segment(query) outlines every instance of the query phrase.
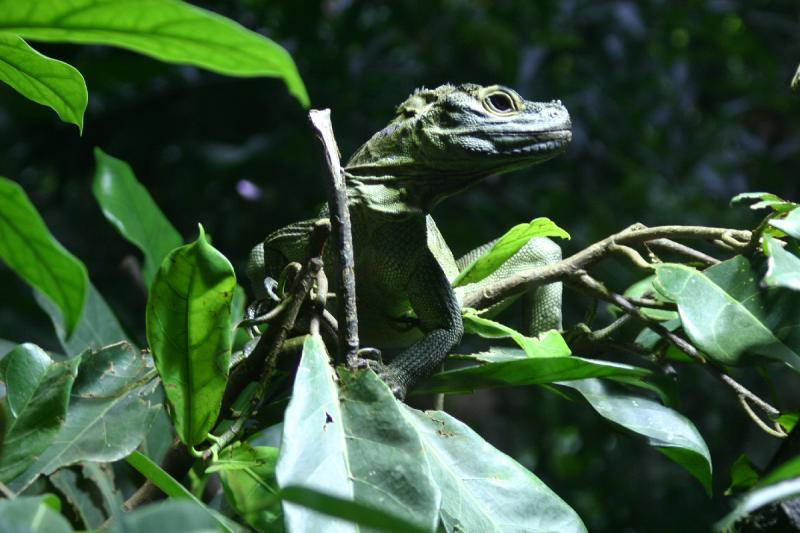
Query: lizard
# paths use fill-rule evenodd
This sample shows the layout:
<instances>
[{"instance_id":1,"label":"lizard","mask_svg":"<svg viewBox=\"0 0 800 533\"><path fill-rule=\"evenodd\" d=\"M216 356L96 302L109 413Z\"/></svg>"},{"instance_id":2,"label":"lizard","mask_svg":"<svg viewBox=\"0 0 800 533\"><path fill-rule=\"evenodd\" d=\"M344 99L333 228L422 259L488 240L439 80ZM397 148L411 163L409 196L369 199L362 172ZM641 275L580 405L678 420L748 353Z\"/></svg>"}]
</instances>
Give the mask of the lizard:
<instances>
[{"instance_id":1,"label":"lizard","mask_svg":"<svg viewBox=\"0 0 800 533\"><path fill-rule=\"evenodd\" d=\"M571 121L567 110L560 101L542 102L526 101L515 90L499 85L449 84L433 89L418 89L396 108L395 117L356 151L344 167L353 238L359 335L365 345L400 350L387 365L378 358L364 359L364 365L374 369L401 401L411 387L435 371L461 339L464 330L460 302L469 291L480 291L486 286L517 271L561 260L561 248L548 238L534 238L485 280L453 289L450 284L460 271L489 249L494 241L479 247L456 260L430 214L440 201L475 185L488 176L518 170L546 160L564 151L571 139ZM305 257L314 218L278 229L253 248L248 259L247 274L259 302L266 302L284 266ZM561 285L556 283L528 290L523 296L528 333L561 328ZM325 255L326 275L331 279L332 252ZM327 218L327 207L319 215ZM511 302L502 302L495 311Z\"/></svg>"}]
</instances>

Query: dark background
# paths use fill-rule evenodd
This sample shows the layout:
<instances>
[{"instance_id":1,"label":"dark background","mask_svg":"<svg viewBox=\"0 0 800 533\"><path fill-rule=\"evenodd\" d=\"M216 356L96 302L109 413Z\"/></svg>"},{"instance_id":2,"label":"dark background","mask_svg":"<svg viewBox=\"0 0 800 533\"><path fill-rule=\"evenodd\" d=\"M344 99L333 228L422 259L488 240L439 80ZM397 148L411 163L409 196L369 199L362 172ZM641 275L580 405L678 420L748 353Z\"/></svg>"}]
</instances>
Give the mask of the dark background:
<instances>
[{"instance_id":1,"label":"dark background","mask_svg":"<svg viewBox=\"0 0 800 533\"><path fill-rule=\"evenodd\" d=\"M509 85L529 99L561 99L573 115L574 140L566 154L541 166L495 179L442 205L434 214L456 256L533 216L549 216L573 235L564 252L571 253L634 222L750 227L758 218L748 210L728 207L729 198L742 191L765 190L800 201L800 96L789 92L789 81L800 59L800 8L795 1L491 1L395 2L239 0L201 3L281 43L292 53L316 108L331 107L338 141L345 157L390 119L394 107L416 87L462 82ZM241 273L248 249L279 225L310 216L325 198L320 148L307 127L305 112L277 80L227 78L195 69L169 65L109 47L35 45L40 51L75 65L85 76L90 94L84 134L4 86L0 87L0 173L22 184L59 240L86 263L93 281L135 337L142 338L145 298L123 266L125 257L137 254L104 219L90 191L94 145L128 162L185 239L195 239L199 221ZM711 500L688 474L646 445L615 432L582 403L570 403L539 389L487 392L449 402L450 408L492 443L523 462L577 510L592 531L703 531L727 511L729 502L722 494L729 480L728 468L742 451L763 465L777 446L746 421L731 395L694 368L680 368L681 410L695 422L708 443L715 462L715 496ZM58 347L47 318L35 304L28 288L0 265L0 338ZM613 287L622 290L636 275L614 262L597 273ZM567 292L567 316L579 320L586 302Z\"/></svg>"}]
</instances>

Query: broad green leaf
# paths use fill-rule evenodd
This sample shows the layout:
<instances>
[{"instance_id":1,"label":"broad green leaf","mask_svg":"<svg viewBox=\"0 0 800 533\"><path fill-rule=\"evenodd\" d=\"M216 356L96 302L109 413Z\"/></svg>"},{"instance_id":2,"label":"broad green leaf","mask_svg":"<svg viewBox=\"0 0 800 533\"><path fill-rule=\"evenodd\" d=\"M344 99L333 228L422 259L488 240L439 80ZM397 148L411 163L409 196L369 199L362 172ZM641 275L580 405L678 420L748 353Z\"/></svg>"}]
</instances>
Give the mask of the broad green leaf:
<instances>
[{"instance_id":1,"label":"broad green leaf","mask_svg":"<svg viewBox=\"0 0 800 533\"><path fill-rule=\"evenodd\" d=\"M751 205L750 209L756 210L766 208L770 208L774 211L779 213L789 211L796 208L798 204L783 199L772 193L760 192L749 192L736 195L731 201L731 204L738 203L742 203L753 200L759 200Z\"/></svg>"},{"instance_id":2,"label":"broad green leaf","mask_svg":"<svg viewBox=\"0 0 800 533\"><path fill-rule=\"evenodd\" d=\"M64 423L64 419L80 359L76 358L62 363L53 362L41 348L32 344L22 344L10 352L3 360L3 377L6 387L6 402L9 417L8 426L0 453L0 482L8 482L24 471L36 460L37 456L52 445Z\"/></svg>"},{"instance_id":3,"label":"broad green leaf","mask_svg":"<svg viewBox=\"0 0 800 533\"><path fill-rule=\"evenodd\" d=\"M747 364L755 356L779 360L800 372L800 330L795 326L800 316L800 295L794 292L777 289L761 289L758 282L759 274L743 256L737 256L701 272L680 264L656 265L657 279L654 285L664 296L677 303L682 325L692 342L713 360L728 365Z\"/></svg>"},{"instance_id":4,"label":"broad green leaf","mask_svg":"<svg viewBox=\"0 0 800 533\"><path fill-rule=\"evenodd\" d=\"M800 478L784 481L753 490L742 497L734 509L714 526L715 531L731 531L735 523L747 515L767 505L778 503L800 496Z\"/></svg>"},{"instance_id":5,"label":"broad green leaf","mask_svg":"<svg viewBox=\"0 0 800 533\"><path fill-rule=\"evenodd\" d=\"M481 363L493 363L525 359L529 358L523 349L501 346L490 346L487 350L480 352L465 354L450 354L449 357L453 359L460 359L480 362Z\"/></svg>"},{"instance_id":6,"label":"broad green leaf","mask_svg":"<svg viewBox=\"0 0 800 533\"><path fill-rule=\"evenodd\" d=\"M224 17L178 0L38 0L33 4L16 0L0 0L0 31L18 35L36 41L100 44L120 47L153 57L166 62L190 64L223 74L238 76L266 76L282 78L290 91L304 106L308 107L308 95L290 55L278 44Z\"/></svg>"},{"instance_id":7,"label":"broad green leaf","mask_svg":"<svg viewBox=\"0 0 800 533\"><path fill-rule=\"evenodd\" d=\"M784 217L770 219L769 224L789 235L797 239L800 239L800 207L795 207Z\"/></svg>"},{"instance_id":8,"label":"broad green leaf","mask_svg":"<svg viewBox=\"0 0 800 533\"><path fill-rule=\"evenodd\" d=\"M86 530L97 530L106 518L105 514L99 504L94 501L90 492L91 489L87 490L85 479L79 476L77 472L70 468L64 468L55 472L49 476L49 480L58 491L63 495L66 500L78 515Z\"/></svg>"},{"instance_id":9,"label":"broad green leaf","mask_svg":"<svg viewBox=\"0 0 800 533\"><path fill-rule=\"evenodd\" d=\"M231 507L251 526L258 531L283 532L283 520L275 470L279 449L265 446L251 447L245 444L241 445L227 448L220 454L219 461L212 465L219 469L220 477L226 498ZM206 472L212 472L210 467Z\"/></svg>"},{"instance_id":10,"label":"broad green leaf","mask_svg":"<svg viewBox=\"0 0 800 533\"><path fill-rule=\"evenodd\" d=\"M188 447L202 442L215 423L227 382L231 352L232 335L230 324L232 294L236 286L235 274L229 261L207 242L201 225L197 241L174 250L166 257L152 284L147 305L146 323L147 337L168 400L172 408L170 413L178 436Z\"/></svg>"},{"instance_id":11,"label":"broad green leaf","mask_svg":"<svg viewBox=\"0 0 800 533\"><path fill-rule=\"evenodd\" d=\"M711 494L711 484L712 464L709 450L702 437L691 421L676 411L650 399L625 393L610 392L603 382L597 379L588 379L580 381L564 382L559 384L577 390L589 403L596 412L610 421L628 430L645 438L649 444L678 464L699 480L709 495Z\"/></svg>"},{"instance_id":12,"label":"broad green leaf","mask_svg":"<svg viewBox=\"0 0 800 533\"><path fill-rule=\"evenodd\" d=\"M638 380L650 374L649 370L615 362L574 357L547 357L515 359L445 371L433 375L412 390L412 394L446 393L453 394L461 394L480 389L528 385L539 385L572 380L580 380L593 377L607 377L628 378Z\"/></svg>"},{"instance_id":13,"label":"broad green leaf","mask_svg":"<svg viewBox=\"0 0 800 533\"><path fill-rule=\"evenodd\" d=\"M59 514L60 506L58 498L51 494L39 496L32 496L18 497L14 499L0 499L0 525L3 531L11 533L71 533L73 529L65 518Z\"/></svg>"},{"instance_id":14,"label":"broad green leaf","mask_svg":"<svg viewBox=\"0 0 800 533\"><path fill-rule=\"evenodd\" d=\"M238 529L234 523L219 513L204 504L179 482L149 458L135 450L131 455L125 458L126 462L154 484L170 498L174 500L183 500L188 502L195 514L208 516L211 521L216 522L216 526L225 531L234 531Z\"/></svg>"},{"instance_id":15,"label":"broad green leaf","mask_svg":"<svg viewBox=\"0 0 800 533\"><path fill-rule=\"evenodd\" d=\"M146 188L138 181L129 165L125 162L108 155L99 148L95 148L96 170L92 187L94 195L101 207L104 215L119 231L123 236L138 247L144 254L143 276L147 287L150 286L157 270L168 253L183 244L182 238L155 203Z\"/></svg>"},{"instance_id":16,"label":"broad green leaf","mask_svg":"<svg viewBox=\"0 0 800 533\"><path fill-rule=\"evenodd\" d=\"M91 282L87 284L86 297L80 319L73 334L67 338L63 314L51 301L37 292L34 296L38 304L49 316L53 323L56 334L67 356L75 356L87 350L99 350L106 346L123 341L133 344L124 331L111 309Z\"/></svg>"},{"instance_id":17,"label":"broad green leaf","mask_svg":"<svg viewBox=\"0 0 800 533\"><path fill-rule=\"evenodd\" d=\"M88 282L87 272L83 264L59 244L50 233L36 209L30 201L22 188L11 180L0 177L0 258L18 275L30 285L45 295L63 312L66 337L72 335L78 323L84 304ZM4 8L0 6L0 19ZM20 3L16 6L25 7L25 3Z\"/></svg>"},{"instance_id":18,"label":"broad green leaf","mask_svg":"<svg viewBox=\"0 0 800 533\"><path fill-rule=\"evenodd\" d=\"M280 495L284 502L290 502L321 514L351 522L353 526L346 530L361 531L363 530L354 526L364 526L369 531L378 531L388 533L429 533L430 529L423 528L409 520L392 515L379 508L375 508L365 504L329 494L321 491L298 486L289 486L282 490ZM300 527L297 531L314 531ZM328 520L330 524L338 524L341 522ZM327 528L323 531L340 531Z\"/></svg>"},{"instance_id":19,"label":"broad green leaf","mask_svg":"<svg viewBox=\"0 0 800 533\"><path fill-rule=\"evenodd\" d=\"M544 332L537 338L529 337L501 323L482 317L472 310L466 310L463 314L465 332L478 335L485 338L511 338L522 348L529 357L548 357L567 356L572 353L560 333L554 330Z\"/></svg>"},{"instance_id":20,"label":"broad green leaf","mask_svg":"<svg viewBox=\"0 0 800 533\"><path fill-rule=\"evenodd\" d=\"M791 432L794 428L800 418L800 413L795 411L796 412L783 412L776 420L787 433Z\"/></svg>"},{"instance_id":21,"label":"broad green leaf","mask_svg":"<svg viewBox=\"0 0 800 533\"><path fill-rule=\"evenodd\" d=\"M770 287L783 287L795 290L800 291L800 258L785 250L777 240L768 236L764 236L762 242L765 253L768 257L768 267L763 279L764 284Z\"/></svg>"},{"instance_id":22,"label":"broad green leaf","mask_svg":"<svg viewBox=\"0 0 800 533\"><path fill-rule=\"evenodd\" d=\"M80 357L80 362L64 424L53 442L27 470L9 484L12 489L18 492L25 488L41 474L48 475L61 467L81 461L112 462L127 456L139 445L146 435L155 415L161 407L161 396L149 356L133 349L128 343L120 343L108 347L98 352L87 352Z\"/></svg>"},{"instance_id":23,"label":"broad green leaf","mask_svg":"<svg viewBox=\"0 0 800 533\"><path fill-rule=\"evenodd\" d=\"M759 474L754 466L745 454L741 454L734 463L731 468L731 481L729 487L724 492L727 497L736 492L740 492L751 488L759 481Z\"/></svg>"},{"instance_id":24,"label":"broad green leaf","mask_svg":"<svg viewBox=\"0 0 800 533\"><path fill-rule=\"evenodd\" d=\"M111 533L142 533L165 532L196 533L208 533L226 531L226 528L216 521L210 513L198 512L198 503L186 501L167 500L142 507L132 512L123 514L112 524Z\"/></svg>"},{"instance_id":25,"label":"broad green leaf","mask_svg":"<svg viewBox=\"0 0 800 533\"><path fill-rule=\"evenodd\" d=\"M28 99L53 109L63 121L77 125L82 133L83 116L88 100L88 94L85 82L80 72L70 65L43 55L32 48L19 36L0 32L0 80L6 83Z\"/></svg>"},{"instance_id":26,"label":"broad green leaf","mask_svg":"<svg viewBox=\"0 0 800 533\"><path fill-rule=\"evenodd\" d=\"M513 459L494 448L466 425L446 413L437 411L420 412L404 405L403 415L416 429L421 437L434 477L442 492L441 517L447 532L556 531L562 533L587 531L580 517L560 498L541 481Z\"/></svg>"},{"instance_id":27,"label":"broad green leaf","mask_svg":"<svg viewBox=\"0 0 800 533\"><path fill-rule=\"evenodd\" d=\"M422 443L413 427L403 419L400 403L396 401L386 385L372 371L340 372L339 393L322 339L317 336L308 336L305 341L302 358L296 374L292 397L285 413L282 444L276 472L281 489L296 485L384 512L396 517L405 517L422 529L434 530L438 521L440 494L432 478ZM355 525L318 514L298 505L284 502L283 508L286 528L291 531L359 532Z\"/></svg>"},{"instance_id":28,"label":"broad green leaf","mask_svg":"<svg viewBox=\"0 0 800 533\"><path fill-rule=\"evenodd\" d=\"M520 224L513 227L495 242L491 249L468 265L452 282L452 287L457 287L480 281L493 273L506 261L520 250L531 238L546 237L556 237L570 239L570 235L545 216L533 220L527 224Z\"/></svg>"}]
</instances>

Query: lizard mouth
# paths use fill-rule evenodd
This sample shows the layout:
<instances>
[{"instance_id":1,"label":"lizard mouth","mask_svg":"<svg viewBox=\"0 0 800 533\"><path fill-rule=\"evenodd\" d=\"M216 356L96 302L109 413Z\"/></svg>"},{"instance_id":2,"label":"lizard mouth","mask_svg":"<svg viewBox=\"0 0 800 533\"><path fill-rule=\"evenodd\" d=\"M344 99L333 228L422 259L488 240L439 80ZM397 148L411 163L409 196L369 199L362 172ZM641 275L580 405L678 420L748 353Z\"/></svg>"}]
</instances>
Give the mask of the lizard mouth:
<instances>
[{"instance_id":1,"label":"lizard mouth","mask_svg":"<svg viewBox=\"0 0 800 533\"><path fill-rule=\"evenodd\" d=\"M503 155L524 155L551 154L562 151L568 145L571 140L571 131L567 129L558 129L532 133L526 132L503 133L495 138L495 142L499 153Z\"/></svg>"}]
</instances>

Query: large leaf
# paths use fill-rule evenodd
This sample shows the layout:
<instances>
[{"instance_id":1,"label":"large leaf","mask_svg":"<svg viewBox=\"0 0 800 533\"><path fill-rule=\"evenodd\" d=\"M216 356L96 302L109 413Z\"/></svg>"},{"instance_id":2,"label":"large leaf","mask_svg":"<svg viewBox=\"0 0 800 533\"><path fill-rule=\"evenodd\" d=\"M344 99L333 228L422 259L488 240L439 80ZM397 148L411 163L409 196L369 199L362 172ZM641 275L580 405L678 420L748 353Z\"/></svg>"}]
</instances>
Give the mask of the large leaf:
<instances>
[{"instance_id":1,"label":"large leaf","mask_svg":"<svg viewBox=\"0 0 800 533\"><path fill-rule=\"evenodd\" d=\"M149 287L157 270L168 253L183 244L182 238L155 203L146 188L139 182L128 164L105 153L99 148L95 148L96 168L93 184L93 192L107 219L119 230L121 234L140 249L145 256L143 272L145 283Z\"/></svg>"},{"instance_id":2,"label":"large leaf","mask_svg":"<svg viewBox=\"0 0 800 533\"><path fill-rule=\"evenodd\" d=\"M493 447L467 426L446 413L437 411L424 413L404 406L403 415L415 428L421 437L434 476L442 493L441 517L447 532L474 531L478 532L537 531L579 532L587 530L578 515L539 479L514 460Z\"/></svg>"},{"instance_id":3,"label":"large leaf","mask_svg":"<svg viewBox=\"0 0 800 533\"><path fill-rule=\"evenodd\" d=\"M515 254L532 238L543 237L557 237L569 239L570 235L545 216L533 220L529 223L516 225L497 240L489 250L466 267L452 282L453 288L477 282L487 277L497 270L502 264Z\"/></svg>"},{"instance_id":4,"label":"large leaf","mask_svg":"<svg viewBox=\"0 0 800 533\"><path fill-rule=\"evenodd\" d=\"M731 531L731 529L737 521L764 506L796 498L800 495L800 478L780 482L753 490L742 497L734 509L714 526L716 531Z\"/></svg>"},{"instance_id":5,"label":"large leaf","mask_svg":"<svg viewBox=\"0 0 800 533\"><path fill-rule=\"evenodd\" d=\"M609 391L601 380L588 379L582 381L564 382L559 385L575 389L585 398L597 413L614 423L646 439L649 444L680 465L701 482L707 493L711 494L711 483L712 465L709 450L702 437L692 422L679 413L652 400L634 395Z\"/></svg>"},{"instance_id":6,"label":"large leaf","mask_svg":"<svg viewBox=\"0 0 800 533\"><path fill-rule=\"evenodd\" d=\"M220 477L227 501L236 512L251 526L258 531L267 531L277 533L284 531L280 499L275 472L279 449L266 446L251 447L243 444L238 446L228 447L220 454L219 459L207 472L220 471Z\"/></svg>"},{"instance_id":7,"label":"large leaf","mask_svg":"<svg viewBox=\"0 0 800 533\"><path fill-rule=\"evenodd\" d=\"M19 36L0 32L0 79L29 99L53 109L63 121L76 124L82 132L83 116L88 100L88 94L85 82L80 72L70 65L43 55L32 48Z\"/></svg>"},{"instance_id":8,"label":"large leaf","mask_svg":"<svg viewBox=\"0 0 800 533\"><path fill-rule=\"evenodd\" d=\"M14 490L19 491L25 488L40 474L48 475L60 467L83 461L109 462L118 460L130 454L141 442L147 433L155 415L161 407L161 397L149 357L134 349L128 343L118 343L101 351L82 355L77 377L73 386L71 398L64 425L51 445L24 473L8 485Z\"/></svg>"},{"instance_id":9,"label":"large leaf","mask_svg":"<svg viewBox=\"0 0 800 533\"><path fill-rule=\"evenodd\" d=\"M766 235L763 239L764 250L768 257L768 268L763 279L764 284L770 287L783 287L795 290L800 291L800 258L789 252L784 249L777 240Z\"/></svg>"},{"instance_id":10,"label":"large leaf","mask_svg":"<svg viewBox=\"0 0 800 533\"><path fill-rule=\"evenodd\" d=\"M571 380L578 380L595 377L607 377L639 379L650 374L648 370L620 363L574 357L557 356L513 359L456 369L434 374L413 390L411 394L448 393L465 393L480 389L524 385L538 385Z\"/></svg>"},{"instance_id":11,"label":"large leaf","mask_svg":"<svg viewBox=\"0 0 800 533\"><path fill-rule=\"evenodd\" d=\"M11 533L71 533L73 529L65 518L59 514L60 506L58 498L50 493L40 496L19 497L14 499L0 499L0 525L3 531Z\"/></svg>"},{"instance_id":12,"label":"large leaf","mask_svg":"<svg viewBox=\"0 0 800 533\"><path fill-rule=\"evenodd\" d=\"M70 394L77 373L79 358L59 363L53 362L41 348L32 344L22 344L10 352L2 361L2 378L6 386L6 403L10 419L0 455L0 482L9 482L31 465L41 453L51 445L63 425Z\"/></svg>"},{"instance_id":13,"label":"large leaf","mask_svg":"<svg viewBox=\"0 0 800 533\"><path fill-rule=\"evenodd\" d=\"M795 326L800 318L800 295L794 292L777 289L760 289L758 271L743 256L737 256L701 272L685 265L673 264L657 265L656 289L669 299L677 303L682 325L694 344L714 360L728 365L747 364L753 355L779 360L800 372L800 329Z\"/></svg>"},{"instance_id":14,"label":"large leaf","mask_svg":"<svg viewBox=\"0 0 800 533\"><path fill-rule=\"evenodd\" d=\"M276 43L223 17L180 1L171 0L38 0L34 3L10 0L0 0L0 31L15 34L32 40L112 45L124 48L168 62L190 64L224 74L238 76L267 76L282 77L290 91L304 106L308 106L308 96L294 64L288 53Z\"/></svg>"},{"instance_id":15,"label":"large leaf","mask_svg":"<svg viewBox=\"0 0 800 533\"><path fill-rule=\"evenodd\" d=\"M236 286L235 274L229 261L207 242L202 226L197 241L174 250L164 261L153 282L147 306L146 324L148 341L169 402L172 408L170 414L179 438L189 446L202 442L216 421L227 381L231 352L232 334L230 324L232 294Z\"/></svg>"},{"instance_id":16,"label":"large leaf","mask_svg":"<svg viewBox=\"0 0 800 533\"><path fill-rule=\"evenodd\" d=\"M23 279L30 285L45 295L63 312L66 337L72 335L78 323L84 303L88 282L86 270L83 264L59 244L49 232L39 214L21 187L10 180L0 177L0 258ZM24 7L25 3L17 3L20 8ZM0 7L0 18L5 8Z\"/></svg>"},{"instance_id":17,"label":"large leaf","mask_svg":"<svg viewBox=\"0 0 800 533\"><path fill-rule=\"evenodd\" d=\"M86 295L82 314L73 334L67 338L66 327L62 311L48 299L39 293L35 293L35 298L40 307L49 315L53 323L56 334L64 350L65 355L70 356L78 355L88 349L99 350L106 346L123 341L133 344L124 331L113 312L98 291L90 281L87 286Z\"/></svg>"},{"instance_id":18,"label":"large leaf","mask_svg":"<svg viewBox=\"0 0 800 533\"><path fill-rule=\"evenodd\" d=\"M433 530L437 525L440 494L432 479L422 443L415 430L403 417L401 407L384 383L373 372L340 373L341 385L338 393L323 341L317 336L308 336L305 341L302 358L296 375L292 398L285 414L282 443L276 474L281 488L297 485L383 511L397 517L405 517L424 529ZM285 523L289 531L351 532L360 530L351 523L326 517L294 504L284 502Z\"/></svg>"},{"instance_id":19,"label":"large leaf","mask_svg":"<svg viewBox=\"0 0 800 533\"><path fill-rule=\"evenodd\" d=\"M769 224L779 229L785 233L797 239L800 239L800 207L794 207L784 218L774 218L770 219Z\"/></svg>"}]
</instances>

